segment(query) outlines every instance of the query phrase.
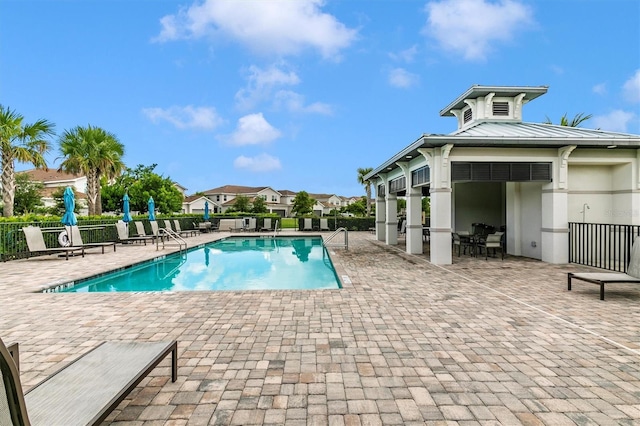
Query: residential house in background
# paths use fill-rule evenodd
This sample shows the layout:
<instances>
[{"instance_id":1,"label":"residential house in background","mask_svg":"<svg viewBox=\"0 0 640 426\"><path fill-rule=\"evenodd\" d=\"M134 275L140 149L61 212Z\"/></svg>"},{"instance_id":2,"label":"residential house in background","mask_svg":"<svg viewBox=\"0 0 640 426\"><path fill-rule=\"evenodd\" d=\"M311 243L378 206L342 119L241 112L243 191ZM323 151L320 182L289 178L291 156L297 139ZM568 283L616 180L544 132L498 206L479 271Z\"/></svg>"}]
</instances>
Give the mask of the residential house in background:
<instances>
[{"instance_id":1,"label":"residential house in background","mask_svg":"<svg viewBox=\"0 0 640 426\"><path fill-rule=\"evenodd\" d=\"M55 200L53 195L56 190L69 186L74 188L76 195L76 203L79 209L79 215L88 215L88 200L85 192L87 181L86 176L70 174L65 172L60 172L54 169L32 169L16 173L22 175L27 175L29 180L33 182L40 182L45 186L41 192L42 201L45 207L51 207L55 206Z\"/></svg>"},{"instance_id":2,"label":"residential house in background","mask_svg":"<svg viewBox=\"0 0 640 426\"><path fill-rule=\"evenodd\" d=\"M203 195L192 195L190 196L185 196L182 206L182 214L204 214L205 202L208 202L209 213L222 213L222 206L214 201L210 198Z\"/></svg>"}]
</instances>

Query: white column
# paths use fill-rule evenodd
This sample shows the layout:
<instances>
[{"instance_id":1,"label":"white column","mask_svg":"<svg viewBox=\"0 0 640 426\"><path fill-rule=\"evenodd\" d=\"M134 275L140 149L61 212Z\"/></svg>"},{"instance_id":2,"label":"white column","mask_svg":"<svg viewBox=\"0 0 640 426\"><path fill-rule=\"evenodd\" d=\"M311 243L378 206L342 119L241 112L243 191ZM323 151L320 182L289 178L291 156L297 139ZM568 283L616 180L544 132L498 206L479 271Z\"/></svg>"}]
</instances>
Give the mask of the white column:
<instances>
[{"instance_id":1,"label":"white column","mask_svg":"<svg viewBox=\"0 0 640 426\"><path fill-rule=\"evenodd\" d=\"M522 255L522 244L521 235L522 231L521 226L521 193L520 189L521 185L519 182L507 182L506 185L506 241L507 250L508 254L519 256Z\"/></svg>"},{"instance_id":2,"label":"white column","mask_svg":"<svg viewBox=\"0 0 640 426\"><path fill-rule=\"evenodd\" d=\"M449 155L453 147L452 143L442 147L430 149L419 149L419 151L426 159L430 168L430 193L431 213L430 236L430 261L435 264L452 264L452 239L451 235L452 211L452 194L449 161Z\"/></svg>"},{"instance_id":3,"label":"white column","mask_svg":"<svg viewBox=\"0 0 640 426\"><path fill-rule=\"evenodd\" d=\"M385 239L387 245L397 245L398 230L397 213L397 197L395 193L391 194L389 192L389 186L387 182L386 191L386 232Z\"/></svg>"},{"instance_id":4,"label":"white column","mask_svg":"<svg viewBox=\"0 0 640 426\"><path fill-rule=\"evenodd\" d=\"M421 197L422 192L420 187L414 189L411 185L411 172L408 163L404 162L398 162L397 164L402 170L404 174L406 183L406 208L407 212L406 239L406 252L410 254L422 254L423 250Z\"/></svg>"},{"instance_id":5,"label":"white column","mask_svg":"<svg viewBox=\"0 0 640 426\"><path fill-rule=\"evenodd\" d=\"M562 264L568 262L568 194L567 190L561 189L549 189L550 184L543 187L542 194L542 239L541 244L542 260L549 263Z\"/></svg>"},{"instance_id":6,"label":"white column","mask_svg":"<svg viewBox=\"0 0 640 426\"><path fill-rule=\"evenodd\" d=\"M386 237L386 230L385 226L386 218L386 208L385 197L383 194L379 194L376 185L376 221L375 225L376 233L376 239L379 241L385 241Z\"/></svg>"}]
</instances>

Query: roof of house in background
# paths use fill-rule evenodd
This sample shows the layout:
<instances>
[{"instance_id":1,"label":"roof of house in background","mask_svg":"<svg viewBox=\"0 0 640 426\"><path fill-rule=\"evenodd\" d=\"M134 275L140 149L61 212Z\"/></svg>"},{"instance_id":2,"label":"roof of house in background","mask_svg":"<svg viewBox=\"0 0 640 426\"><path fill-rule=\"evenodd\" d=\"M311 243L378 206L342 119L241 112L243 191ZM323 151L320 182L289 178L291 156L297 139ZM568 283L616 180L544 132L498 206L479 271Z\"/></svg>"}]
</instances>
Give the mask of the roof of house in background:
<instances>
[{"instance_id":1,"label":"roof of house in background","mask_svg":"<svg viewBox=\"0 0 640 426\"><path fill-rule=\"evenodd\" d=\"M26 171L17 172L17 174L28 174L30 181L45 182L67 181L76 180L86 177L84 175L65 173L67 172L61 172L54 169L31 169Z\"/></svg>"},{"instance_id":2,"label":"roof of house in background","mask_svg":"<svg viewBox=\"0 0 640 426\"><path fill-rule=\"evenodd\" d=\"M211 193L216 194L218 193L223 194L233 194L231 195L240 194L248 194L257 193L270 187L265 186L257 187L252 187L236 185L227 185L203 191L206 195Z\"/></svg>"}]
</instances>

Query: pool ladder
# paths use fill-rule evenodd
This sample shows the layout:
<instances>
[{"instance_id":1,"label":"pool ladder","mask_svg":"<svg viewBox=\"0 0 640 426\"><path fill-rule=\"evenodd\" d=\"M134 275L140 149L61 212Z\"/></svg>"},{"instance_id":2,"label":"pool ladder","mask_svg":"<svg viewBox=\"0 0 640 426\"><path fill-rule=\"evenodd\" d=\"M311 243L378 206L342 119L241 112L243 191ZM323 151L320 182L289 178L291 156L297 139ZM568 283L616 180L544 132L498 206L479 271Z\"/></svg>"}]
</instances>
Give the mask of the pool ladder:
<instances>
[{"instance_id":1,"label":"pool ladder","mask_svg":"<svg viewBox=\"0 0 640 426\"><path fill-rule=\"evenodd\" d=\"M159 240L162 240L162 248L165 249L165 235L169 239L173 240L174 243L178 245L180 251L187 250L187 244L185 240L176 232L171 229L165 228L159 228L159 238L156 238L156 249L159 250Z\"/></svg>"},{"instance_id":2,"label":"pool ladder","mask_svg":"<svg viewBox=\"0 0 640 426\"><path fill-rule=\"evenodd\" d=\"M344 247L348 251L348 231L345 227L341 227L337 229L324 240L325 247ZM329 242L339 235L344 235L344 242L337 242L329 244Z\"/></svg>"}]
</instances>

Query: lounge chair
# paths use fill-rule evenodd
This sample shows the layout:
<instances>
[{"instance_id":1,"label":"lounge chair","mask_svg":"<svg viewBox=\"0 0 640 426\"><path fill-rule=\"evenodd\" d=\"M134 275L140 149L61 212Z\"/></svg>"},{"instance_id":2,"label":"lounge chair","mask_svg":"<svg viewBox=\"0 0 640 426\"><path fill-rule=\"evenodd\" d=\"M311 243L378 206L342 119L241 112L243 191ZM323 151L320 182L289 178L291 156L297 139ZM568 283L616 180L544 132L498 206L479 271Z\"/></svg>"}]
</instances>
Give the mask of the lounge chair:
<instances>
[{"instance_id":1,"label":"lounge chair","mask_svg":"<svg viewBox=\"0 0 640 426\"><path fill-rule=\"evenodd\" d=\"M137 236L151 238L152 240L156 237L152 235L147 235L144 226L145 225L141 222L137 221L135 222L134 223L136 228Z\"/></svg>"},{"instance_id":2,"label":"lounge chair","mask_svg":"<svg viewBox=\"0 0 640 426\"><path fill-rule=\"evenodd\" d=\"M74 225L75 226L65 226L66 231L68 236L70 233L71 237L70 240L73 245L77 246L81 246L87 248L100 247L103 255L105 251L105 247L113 246L114 252L116 251L116 242L105 242L85 243L83 242L80 230L78 226Z\"/></svg>"},{"instance_id":3,"label":"lounge chair","mask_svg":"<svg viewBox=\"0 0 640 426\"><path fill-rule=\"evenodd\" d=\"M328 224L328 219L320 219L320 231L330 231L329 225Z\"/></svg>"},{"instance_id":4,"label":"lounge chair","mask_svg":"<svg viewBox=\"0 0 640 426\"><path fill-rule=\"evenodd\" d=\"M137 242L142 242L146 245L147 240L153 240L153 237L145 236L129 236L128 227L127 223L121 222L117 222L116 227L119 241L124 244L132 243Z\"/></svg>"},{"instance_id":5,"label":"lounge chair","mask_svg":"<svg viewBox=\"0 0 640 426\"><path fill-rule=\"evenodd\" d=\"M193 236L197 235L198 231L194 229L192 230L182 230L181 227L179 220L175 219L173 221L175 230L179 235L192 236Z\"/></svg>"},{"instance_id":6,"label":"lounge chair","mask_svg":"<svg viewBox=\"0 0 640 426\"><path fill-rule=\"evenodd\" d=\"M264 218L262 228L261 226L260 231L271 231L272 229L271 218Z\"/></svg>"},{"instance_id":7,"label":"lounge chair","mask_svg":"<svg viewBox=\"0 0 640 426\"><path fill-rule=\"evenodd\" d=\"M303 221L303 231L311 231L313 230L312 225L312 219L310 218L304 218Z\"/></svg>"},{"instance_id":8,"label":"lounge chair","mask_svg":"<svg viewBox=\"0 0 640 426\"><path fill-rule=\"evenodd\" d=\"M170 353L172 354L172 382L177 381L177 342L104 342L78 358L31 389L23 396L19 372L7 348L0 338L0 383L5 383L0 388L0 425L99 425L153 369Z\"/></svg>"},{"instance_id":9,"label":"lounge chair","mask_svg":"<svg viewBox=\"0 0 640 426\"><path fill-rule=\"evenodd\" d=\"M247 222L245 223L244 230L247 231L256 231L257 229L257 219L252 217L253 218L248 218Z\"/></svg>"},{"instance_id":10,"label":"lounge chair","mask_svg":"<svg viewBox=\"0 0 640 426\"><path fill-rule=\"evenodd\" d=\"M605 284L618 283L631 283L640 284L640 237L636 237L633 243L629 263L627 269L627 273L622 273L612 272L608 273L604 272L584 273L568 273L567 279L569 292L572 288L572 279L579 280L599 285L600 287L600 300L604 300L605 288Z\"/></svg>"},{"instance_id":11,"label":"lounge chair","mask_svg":"<svg viewBox=\"0 0 640 426\"><path fill-rule=\"evenodd\" d=\"M151 221L149 222L152 230L152 234L155 238L159 238L164 239L165 237L165 235L160 234L160 231L159 226L157 221Z\"/></svg>"},{"instance_id":12,"label":"lounge chair","mask_svg":"<svg viewBox=\"0 0 640 426\"><path fill-rule=\"evenodd\" d=\"M64 253L67 261L69 257L69 253L72 253L80 251L84 258L85 248L80 246L72 246L52 248L47 248L44 239L41 228L34 226L28 226L22 228L25 235L28 248L27 258L34 253Z\"/></svg>"}]
</instances>

